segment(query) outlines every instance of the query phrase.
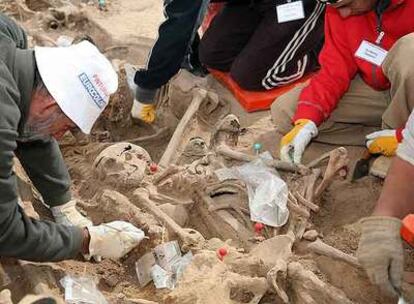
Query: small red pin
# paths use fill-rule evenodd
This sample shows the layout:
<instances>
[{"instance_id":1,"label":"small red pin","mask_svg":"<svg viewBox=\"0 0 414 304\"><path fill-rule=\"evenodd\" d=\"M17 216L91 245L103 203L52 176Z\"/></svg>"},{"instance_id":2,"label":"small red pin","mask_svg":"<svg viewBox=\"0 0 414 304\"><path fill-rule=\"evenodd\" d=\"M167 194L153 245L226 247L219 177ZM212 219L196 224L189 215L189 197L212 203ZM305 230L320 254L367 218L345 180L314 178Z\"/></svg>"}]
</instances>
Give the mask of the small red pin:
<instances>
[{"instance_id":1,"label":"small red pin","mask_svg":"<svg viewBox=\"0 0 414 304\"><path fill-rule=\"evenodd\" d=\"M149 168L151 173L156 173L158 170L158 165L155 163L151 163Z\"/></svg>"},{"instance_id":2,"label":"small red pin","mask_svg":"<svg viewBox=\"0 0 414 304\"><path fill-rule=\"evenodd\" d=\"M264 224L262 223L257 222L254 226L255 232L257 235L261 235L262 231L264 228Z\"/></svg>"},{"instance_id":3,"label":"small red pin","mask_svg":"<svg viewBox=\"0 0 414 304\"><path fill-rule=\"evenodd\" d=\"M224 258L228 253L228 250L226 248L222 247L223 248L218 249L217 253L218 255L218 257L222 262Z\"/></svg>"}]
</instances>

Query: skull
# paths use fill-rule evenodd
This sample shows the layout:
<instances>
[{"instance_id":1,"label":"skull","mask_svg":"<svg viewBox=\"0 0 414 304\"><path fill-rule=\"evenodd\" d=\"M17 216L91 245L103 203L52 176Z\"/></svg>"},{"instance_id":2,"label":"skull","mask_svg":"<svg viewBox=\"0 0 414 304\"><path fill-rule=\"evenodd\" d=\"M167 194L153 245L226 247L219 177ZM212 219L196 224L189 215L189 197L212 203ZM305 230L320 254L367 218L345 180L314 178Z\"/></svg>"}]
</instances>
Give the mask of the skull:
<instances>
[{"instance_id":1,"label":"skull","mask_svg":"<svg viewBox=\"0 0 414 304\"><path fill-rule=\"evenodd\" d=\"M232 114L229 114L220 120L216 125L214 131L210 140L210 148L213 148L221 144L225 144L231 147L237 146L239 136L241 131L241 127L238 117Z\"/></svg>"},{"instance_id":2,"label":"skull","mask_svg":"<svg viewBox=\"0 0 414 304\"><path fill-rule=\"evenodd\" d=\"M147 151L141 147L130 143L125 142L115 144L103 150L96 158L94 164L94 170L99 179L115 187L127 188L138 187L144 178L146 169L151 162L151 158Z\"/></svg>"}]
</instances>

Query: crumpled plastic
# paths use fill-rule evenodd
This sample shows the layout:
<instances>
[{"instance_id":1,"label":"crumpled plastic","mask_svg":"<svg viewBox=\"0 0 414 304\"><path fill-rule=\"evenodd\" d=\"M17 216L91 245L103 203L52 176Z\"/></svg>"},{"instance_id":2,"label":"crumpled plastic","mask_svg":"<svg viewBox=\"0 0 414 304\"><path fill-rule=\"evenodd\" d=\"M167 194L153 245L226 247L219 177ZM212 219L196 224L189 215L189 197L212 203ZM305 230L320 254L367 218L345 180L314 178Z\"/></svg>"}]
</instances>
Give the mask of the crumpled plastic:
<instances>
[{"instance_id":1,"label":"crumpled plastic","mask_svg":"<svg viewBox=\"0 0 414 304\"><path fill-rule=\"evenodd\" d=\"M285 182L280 178L275 170L267 166L264 162L265 158L271 161L272 157L268 151L260 155L258 159L254 161L241 166L236 167L219 169L215 173L220 180L233 179L238 179L243 181L246 185L248 193L249 201L250 217L253 222L259 222L272 227L281 227L287 223L289 216L289 211L287 207L288 188Z\"/></svg>"},{"instance_id":2,"label":"crumpled plastic","mask_svg":"<svg viewBox=\"0 0 414 304\"><path fill-rule=\"evenodd\" d=\"M191 262L193 258L193 253L189 252L183 256L181 255L181 251L177 241L174 241L166 243L157 246L154 250L156 264L151 267L150 275L157 289L162 289L167 288L173 290L176 286L178 281L182 276L185 270Z\"/></svg>"},{"instance_id":3,"label":"crumpled plastic","mask_svg":"<svg viewBox=\"0 0 414 304\"><path fill-rule=\"evenodd\" d=\"M65 302L69 304L109 304L103 295L98 289L95 282L93 278L87 277L80 277L67 275L59 281L65 290Z\"/></svg>"}]
</instances>

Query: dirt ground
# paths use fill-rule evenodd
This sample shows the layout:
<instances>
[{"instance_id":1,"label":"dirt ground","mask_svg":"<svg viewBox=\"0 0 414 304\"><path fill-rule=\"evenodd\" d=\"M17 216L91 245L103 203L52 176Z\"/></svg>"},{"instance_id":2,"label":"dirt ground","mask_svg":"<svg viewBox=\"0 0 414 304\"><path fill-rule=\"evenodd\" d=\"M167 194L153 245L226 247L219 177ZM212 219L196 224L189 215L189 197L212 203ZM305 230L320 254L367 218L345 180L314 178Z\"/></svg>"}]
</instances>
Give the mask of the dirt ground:
<instances>
[{"instance_id":1,"label":"dirt ground","mask_svg":"<svg viewBox=\"0 0 414 304\"><path fill-rule=\"evenodd\" d=\"M111 221L119 215L125 220L159 223L149 214L140 211L140 217L131 215L128 208L137 208L121 204L106 210L95 206L96 201L103 202L102 191L119 191L128 200L134 202L134 188L121 189L105 180L98 178L94 172L94 161L98 154L111 144L118 142L129 142L137 144L146 149L155 163L159 161L179 120L191 100L189 90L196 82L214 92L219 96L225 110L238 116L243 131L239 138L238 150L252 153L252 143L260 143L277 158L277 148L279 140L267 111L250 114L245 113L227 90L209 76L205 79L196 79L182 71L173 81L160 99L159 109L160 115L154 126L135 125L128 116L132 100L124 81L125 75L120 71L122 81L120 91L113 99L109 107L89 138L69 134L61 141L61 147L72 178L74 195L84 202L80 206L95 224ZM73 12L64 11L66 18L59 19L59 24L50 20L50 9L66 8L65 1L41 0L11 1L2 0L0 4L0 10L14 17L28 30L34 44L47 44L63 35L74 37L84 34L89 34L115 65L127 62L140 66L144 65L159 23L162 19L162 0L108 0L106 11L98 10L96 3L89 4L85 1L73 1ZM179 296L185 293L182 288L170 294L169 290L156 290L152 283L143 288L139 286L135 268L136 260L156 245L151 238L142 242L139 247L121 261L104 260L100 263L86 263L81 259L53 264L21 264L17 261L2 260L5 269L13 279L10 287L15 303L26 294L42 291L42 284L59 296L64 290L57 282L66 274L86 275L96 278L98 286L110 303L213 303L193 300ZM336 179L323 195L319 203L321 210L311 215L309 228L317 231L323 242L353 256L358 246L359 232L358 220L370 214L381 190L382 181L374 177L365 177L353 183L349 178L342 180ZM313 272L321 281L342 291L351 302L330 301L321 293L308 302L295 295L295 285L292 281L285 286L292 303L340 303L381 304L396 303L394 299L385 299L375 287L371 286L362 270L340 261L325 256L298 252L292 258L293 262L297 261ZM209 116L199 116L198 122L189 129L183 142L195 136L208 137L220 115L213 113ZM214 232L203 226L203 217L196 211L191 213L187 226L201 231L206 239L218 237ZM305 154L304 164L334 148L326 145L312 144ZM351 159L350 172L364 149L357 147L347 147ZM49 211L33 199L35 209L42 218L51 218ZM283 303L280 299L268 293L259 303ZM233 303L251 303L251 297L236 295ZM216 265L206 252L204 263ZM219 266L212 266L216 274L223 271ZM183 282L183 288L191 289L189 282ZM36 282L27 278L35 273ZM199 285L214 289L215 285ZM197 279L195 267L192 278Z\"/></svg>"}]
</instances>

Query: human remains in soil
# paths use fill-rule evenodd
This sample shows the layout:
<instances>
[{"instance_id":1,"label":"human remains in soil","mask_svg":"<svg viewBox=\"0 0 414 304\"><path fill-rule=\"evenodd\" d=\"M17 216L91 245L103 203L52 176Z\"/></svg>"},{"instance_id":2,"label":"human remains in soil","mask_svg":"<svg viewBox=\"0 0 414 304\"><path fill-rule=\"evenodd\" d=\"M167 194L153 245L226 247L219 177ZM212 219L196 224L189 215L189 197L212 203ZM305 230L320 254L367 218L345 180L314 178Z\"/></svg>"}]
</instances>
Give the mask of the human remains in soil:
<instances>
[{"instance_id":1,"label":"human remains in soil","mask_svg":"<svg viewBox=\"0 0 414 304\"><path fill-rule=\"evenodd\" d=\"M105 265L114 263L127 268L141 256L159 244L172 239L181 240L183 250L192 250L196 257L175 290L149 296L146 290L133 289L134 294L118 296L117 291L125 292L124 284L136 285L136 279L115 277L110 290L104 290L111 303L217 303L217 296L225 303L311 303L360 303L336 287L334 283L327 280L314 263L315 255L325 255L350 264L353 269L358 265L356 258L333 247L329 241L318 239L324 237L311 221L325 211L323 203L328 204L323 194L335 181L336 177L344 177L349 160L346 150L336 149L309 163L308 167L290 164L277 159L267 163L270 167L285 171L283 178L295 180L295 184L290 185L289 208L292 212L289 224L279 229L266 228L261 238L257 238L249 217L248 198L245 185L239 180L219 182L214 173L217 169L255 160L256 156L239 147L239 140L241 127L239 119L233 115L225 117L209 130L207 138L198 134L190 138L190 127L202 123L201 105L193 108L185 119L170 147L181 147L168 150L157 173L152 172L149 168L152 161L150 155L132 143L120 143L101 151L95 162L81 161L82 170L94 174L95 178L82 180L77 178L76 189L83 198L78 205L96 225L117 219L129 222L142 229L150 239L130 252L126 258L118 262L104 261ZM37 19L43 25L56 27L58 32L64 30L76 30L77 26L92 17L71 6L60 6L39 14L29 9L23 1L17 1L6 7L16 8L21 20ZM139 144L165 136L169 128L161 126L162 131L151 136L136 137ZM34 30L35 42L53 46L54 39ZM28 201L24 201L23 207L28 215L44 217L43 213L33 209ZM59 277L33 263L32 267L57 280L51 284L57 286ZM104 140L111 141L111 132L102 127L110 124L102 124L96 134L107 134ZM320 182L321 170L317 166L329 156L328 166ZM229 253L221 262L217 255L217 250L226 247ZM206 91L211 98L205 103L218 104L216 93ZM26 276L34 278L33 282L43 279L37 273L29 271ZM120 113L110 112L116 117L126 117L128 109L121 108ZM99 191L92 196L87 190L94 182ZM61 266L67 271L81 272L68 263ZM101 266L88 263L88 269L92 274ZM36 292L50 292L39 285ZM87 149L94 145L93 139L85 144ZM278 259L271 259L279 249L281 253ZM177 216L177 210L186 215L182 218ZM224 240L231 239L225 243L212 237L219 237ZM107 274L108 281L111 276L116 276L116 272Z\"/></svg>"}]
</instances>

